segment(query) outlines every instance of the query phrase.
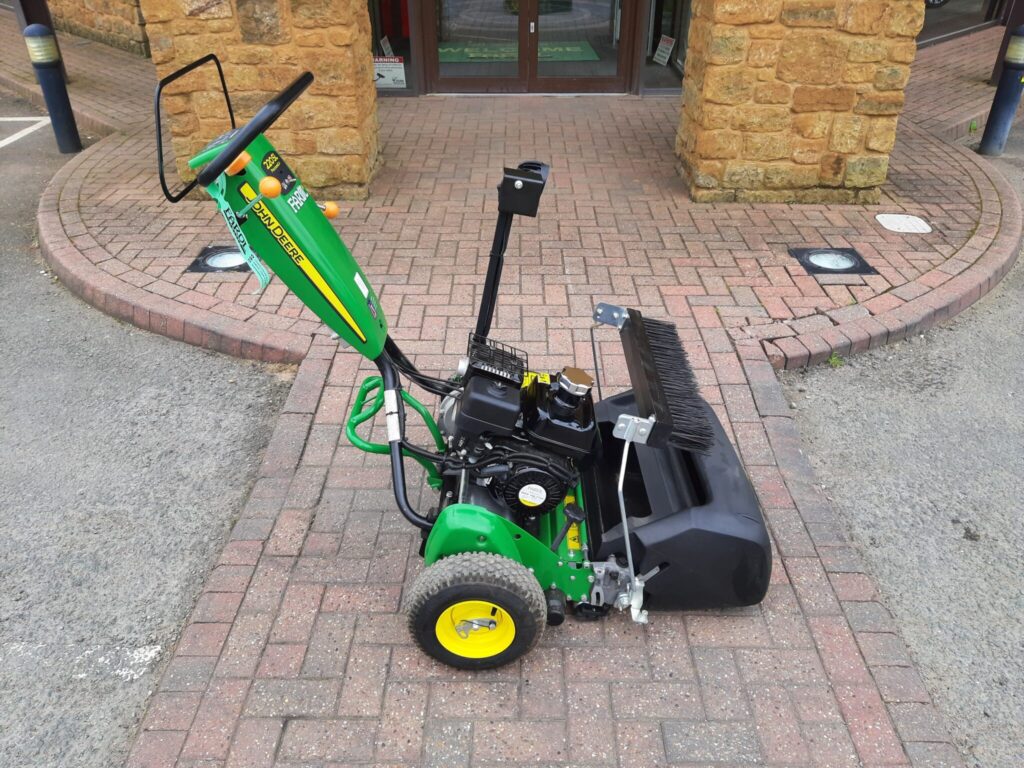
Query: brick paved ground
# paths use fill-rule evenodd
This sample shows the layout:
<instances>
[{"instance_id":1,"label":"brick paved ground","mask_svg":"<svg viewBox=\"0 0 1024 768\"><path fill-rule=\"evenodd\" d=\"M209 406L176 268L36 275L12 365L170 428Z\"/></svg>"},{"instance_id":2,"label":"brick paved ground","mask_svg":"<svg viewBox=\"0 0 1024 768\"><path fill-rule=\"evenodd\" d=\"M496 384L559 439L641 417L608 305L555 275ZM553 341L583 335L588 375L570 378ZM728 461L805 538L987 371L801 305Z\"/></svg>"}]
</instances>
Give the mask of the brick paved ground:
<instances>
[{"instance_id":1,"label":"brick paved ground","mask_svg":"<svg viewBox=\"0 0 1024 768\"><path fill-rule=\"evenodd\" d=\"M550 632L529 658L493 673L461 674L430 662L412 647L398 610L404 589L420 568L415 534L393 509L385 461L356 452L341 437L342 420L365 365L318 334L280 289L258 298L230 283L179 283L184 257L167 252L222 238L207 207L191 203L172 210L157 202L144 132L110 138L66 167L40 206L44 243L66 282L108 311L187 340L263 357L304 358L254 490L183 634L138 736L132 766L504 765L960 765L958 757L884 605L811 473L772 367L880 343L950 314L981 295L1011 262L1020 232L1019 205L996 173L904 120L885 201L880 207L691 205L673 171L674 101L666 99L428 99L384 101L380 110L386 163L367 203L346 206L340 227L381 292L397 341L427 369L450 368L469 328L493 221L493 189L501 163L536 156L553 160L553 178L538 221L517 222L495 329L497 338L526 348L537 367L591 363L586 328L594 299L622 302L678 323L706 395L726 422L765 507L778 558L767 601L752 609L656 615L646 628L618 616L597 624L570 623ZM791 265L784 247L800 244L856 245L881 272L876 279L822 286ZM877 228L872 213L904 209L921 213L936 227L929 236L898 237ZM621 385L622 370L608 342L606 376Z\"/></svg>"},{"instance_id":2,"label":"brick paved ground","mask_svg":"<svg viewBox=\"0 0 1024 768\"><path fill-rule=\"evenodd\" d=\"M915 124L941 139L956 140L968 136L971 122L976 121L978 129L976 134L979 138L996 88L987 83L1005 30L1004 26L989 29L920 50L912 67L912 77L907 89L907 104L904 112Z\"/></svg>"}]
</instances>

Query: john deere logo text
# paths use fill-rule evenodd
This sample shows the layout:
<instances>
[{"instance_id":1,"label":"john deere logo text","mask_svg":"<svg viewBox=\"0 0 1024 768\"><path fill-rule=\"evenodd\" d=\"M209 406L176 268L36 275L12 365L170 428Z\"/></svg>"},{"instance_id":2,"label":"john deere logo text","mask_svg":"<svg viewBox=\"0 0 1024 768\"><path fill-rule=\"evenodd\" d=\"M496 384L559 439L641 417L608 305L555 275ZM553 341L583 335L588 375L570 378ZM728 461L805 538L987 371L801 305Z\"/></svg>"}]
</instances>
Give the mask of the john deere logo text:
<instances>
[{"instance_id":1,"label":"john deere logo text","mask_svg":"<svg viewBox=\"0 0 1024 768\"><path fill-rule=\"evenodd\" d=\"M347 309L327 282L266 205L261 200L253 206L252 211L293 262L362 342L366 343L366 338ZM250 184L246 182L241 186L239 191L248 204L258 197Z\"/></svg>"}]
</instances>

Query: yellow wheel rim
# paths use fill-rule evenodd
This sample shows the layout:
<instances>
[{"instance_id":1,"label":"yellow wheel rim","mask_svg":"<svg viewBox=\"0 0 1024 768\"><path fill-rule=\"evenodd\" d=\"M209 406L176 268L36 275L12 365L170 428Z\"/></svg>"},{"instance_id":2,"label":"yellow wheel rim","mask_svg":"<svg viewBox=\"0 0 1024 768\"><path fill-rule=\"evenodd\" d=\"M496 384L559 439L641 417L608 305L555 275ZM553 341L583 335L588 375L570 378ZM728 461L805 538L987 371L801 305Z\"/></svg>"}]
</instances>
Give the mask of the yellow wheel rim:
<instances>
[{"instance_id":1,"label":"yellow wheel rim","mask_svg":"<svg viewBox=\"0 0 1024 768\"><path fill-rule=\"evenodd\" d=\"M467 600L455 603L442 612L435 625L436 636L443 648L457 656L476 659L493 657L508 649L514 641L516 630L514 621L508 613L499 606L488 601Z\"/></svg>"}]
</instances>

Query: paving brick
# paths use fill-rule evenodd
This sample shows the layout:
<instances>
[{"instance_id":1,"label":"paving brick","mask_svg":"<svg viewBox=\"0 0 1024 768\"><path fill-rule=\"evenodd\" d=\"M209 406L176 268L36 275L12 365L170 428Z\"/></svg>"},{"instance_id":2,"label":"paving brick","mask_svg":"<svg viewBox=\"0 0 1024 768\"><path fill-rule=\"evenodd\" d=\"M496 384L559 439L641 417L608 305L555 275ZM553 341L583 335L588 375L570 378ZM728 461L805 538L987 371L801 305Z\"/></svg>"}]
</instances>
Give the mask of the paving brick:
<instances>
[{"instance_id":1,"label":"paving brick","mask_svg":"<svg viewBox=\"0 0 1024 768\"><path fill-rule=\"evenodd\" d=\"M963 768L964 762L955 746L949 743L942 743L926 742L924 743L910 743L906 745L908 754L911 764L914 768Z\"/></svg>"},{"instance_id":2,"label":"paving brick","mask_svg":"<svg viewBox=\"0 0 1024 768\"><path fill-rule=\"evenodd\" d=\"M421 750L428 694L428 687L426 683L394 682L388 685L385 691L383 711L379 720L375 745L375 756L378 761L411 762L419 757ZM495 744L493 748L496 752L500 752L502 746ZM475 733L479 730L480 724L474 728Z\"/></svg>"},{"instance_id":3,"label":"paving brick","mask_svg":"<svg viewBox=\"0 0 1024 768\"><path fill-rule=\"evenodd\" d=\"M217 661L215 657L198 657L176 654L169 662L160 682L160 690L171 692L205 692Z\"/></svg>"},{"instance_id":4,"label":"paving brick","mask_svg":"<svg viewBox=\"0 0 1024 768\"><path fill-rule=\"evenodd\" d=\"M193 611L192 621L198 623L232 623L243 596L242 592L206 592L200 596Z\"/></svg>"},{"instance_id":5,"label":"paving brick","mask_svg":"<svg viewBox=\"0 0 1024 768\"><path fill-rule=\"evenodd\" d=\"M348 648L353 636L353 618L336 614L320 614L317 618L308 645L301 674L306 677L340 677L344 670L348 654Z\"/></svg>"},{"instance_id":6,"label":"paving brick","mask_svg":"<svg viewBox=\"0 0 1024 768\"><path fill-rule=\"evenodd\" d=\"M803 725L802 732L812 758L812 764L824 768L859 768L865 764L861 762L846 726L842 723L816 722Z\"/></svg>"},{"instance_id":7,"label":"paving brick","mask_svg":"<svg viewBox=\"0 0 1024 768\"><path fill-rule=\"evenodd\" d=\"M306 643L312 631L324 592L323 585L298 583L290 585L286 590L275 622L270 637L271 642L280 643Z\"/></svg>"},{"instance_id":8,"label":"paving brick","mask_svg":"<svg viewBox=\"0 0 1024 768\"><path fill-rule=\"evenodd\" d=\"M199 707L181 753L183 759L207 759L222 760L226 758L234 732L249 686L249 680L224 679L214 681L206 692Z\"/></svg>"},{"instance_id":9,"label":"paving brick","mask_svg":"<svg viewBox=\"0 0 1024 768\"><path fill-rule=\"evenodd\" d=\"M905 742L943 742L947 740L948 734L942 718L930 702L903 702L890 704L889 710L898 733Z\"/></svg>"},{"instance_id":10,"label":"paving brick","mask_svg":"<svg viewBox=\"0 0 1024 768\"><path fill-rule=\"evenodd\" d=\"M889 702L899 702L928 703L930 699L928 692L920 675L917 670L911 667L877 667L872 670L879 691L884 701Z\"/></svg>"},{"instance_id":11,"label":"paving brick","mask_svg":"<svg viewBox=\"0 0 1024 768\"><path fill-rule=\"evenodd\" d=\"M334 714L341 682L337 680L255 680L245 708L245 715L255 717L328 717Z\"/></svg>"},{"instance_id":12,"label":"paving brick","mask_svg":"<svg viewBox=\"0 0 1024 768\"><path fill-rule=\"evenodd\" d=\"M270 768L274 763L274 758L284 725L284 721L276 718L243 718L239 721L225 768Z\"/></svg>"},{"instance_id":13,"label":"paving brick","mask_svg":"<svg viewBox=\"0 0 1024 768\"><path fill-rule=\"evenodd\" d=\"M872 666L912 666L912 661L905 645L899 635L891 633L862 632L857 634L857 640L868 664Z\"/></svg>"},{"instance_id":14,"label":"paving brick","mask_svg":"<svg viewBox=\"0 0 1024 768\"><path fill-rule=\"evenodd\" d=\"M126 768L173 768L186 737L185 732L173 731L142 731L132 748L126 763Z\"/></svg>"},{"instance_id":15,"label":"paving brick","mask_svg":"<svg viewBox=\"0 0 1024 768\"><path fill-rule=\"evenodd\" d=\"M769 763L807 763L809 756L809 750L802 734L796 711L785 688L781 686L770 685L751 687L750 694L757 734L765 760Z\"/></svg>"},{"instance_id":16,"label":"paving brick","mask_svg":"<svg viewBox=\"0 0 1024 768\"><path fill-rule=\"evenodd\" d=\"M230 629L232 625L225 623L203 623L188 625L183 632L175 652L177 656L218 656Z\"/></svg>"},{"instance_id":17,"label":"paving brick","mask_svg":"<svg viewBox=\"0 0 1024 768\"><path fill-rule=\"evenodd\" d=\"M734 658L733 652L727 649L698 649L693 650L694 661L699 679L702 698L707 717L712 720L748 720L753 716L744 685Z\"/></svg>"},{"instance_id":18,"label":"paving brick","mask_svg":"<svg viewBox=\"0 0 1024 768\"><path fill-rule=\"evenodd\" d=\"M271 628L272 617L264 613L251 613L247 612L240 615L232 626L231 632L228 638L215 671L216 677L235 677L248 678L254 674Z\"/></svg>"},{"instance_id":19,"label":"paving brick","mask_svg":"<svg viewBox=\"0 0 1024 768\"><path fill-rule=\"evenodd\" d=\"M306 649L305 644L267 644L263 650L255 675L260 678L294 678L299 676Z\"/></svg>"},{"instance_id":20,"label":"paving brick","mask_svg":"<svg viewBox=\"0 0 1024 768\"><path fill-rule=\"evenodd\" d=\"M763 757L755 726L751 723L694 723L682 721L665 722L664 731L665 752L669 761L673 763L726 763L761 764Z\"/></svg>"},{"instance_id":21,"label":"paving brick","mask_svg":"<svg viewBox=\"0 0 1024 768\"><path fill-rule=\"evenodd\" d=\"M328 760L352 764L372 760L376 724L372 721L353 719L320 719L316 720L292 719L287 721L278 754L278 760L293 763L308 764Z\"/></svg>"},{"instance_id":22,"label":"paving brick","mask_svg":"<svg viewBox=\"0 0 1024 768\"><path fill-rule=\"evenodd\" d=\"M859 756L864 762L891 765L905 764L907 760L900 741L892 725L885 707L874 685L839 685L835 690L841 709Z\"/></svg>"},{"instance_id":23,"label":"paving brick","mask_svg":"<svg viewBox=\"0 0 1024 768\"><path fill-rule=\"evenodd\" d=\"M686 617L686 623L690 644L694 646L737 647L764 647L770 645L770 638L763 617L759 615L742 616L738 615L691 614Z\"/></svg>"},{"instance_id":24,"label":"paving brick","mask_svg":"<svg viewBox=\"0 0 1024 768\"><path fill-rule=\"evenodd\" d=\"M521 669L522 689L519 714L523 718L564 718L566 713L564 666L561 648L537 648L523 659Z\"/></svg>"},{"instance_id":25,"label":"paving brick","mask_svg":"<svg viewBox=\"0 0 1024 768\"><path fill-rule=\"evenodd\" d=\"M889 611L879 602L843 602L842 607L851 628L856 632L895 632L895 624Z\"/></svg>"},{"instance_id":26,"label":"paving brick","mask_svg":"<svg viewBox=\"0 0 1024 768\"><path fill-rule=\"evenodd\" d=\"M465 721L449 721L432 719L427 722L424 735L423 750L424 757L423 768L468 768L470 764L472 739L472 723Z\"/></svg>"},{"instance_id":27,"label":"paving brick","mask_svg":"<svg viewBox=\"0 0 1024 768\"><path fill-rule=\"evenodd\" d=\"M202 695L198 692L158 692L151 698L143 725L143 730L164 731L187 731L198 708Z\"/></svg>"}]
</instances>

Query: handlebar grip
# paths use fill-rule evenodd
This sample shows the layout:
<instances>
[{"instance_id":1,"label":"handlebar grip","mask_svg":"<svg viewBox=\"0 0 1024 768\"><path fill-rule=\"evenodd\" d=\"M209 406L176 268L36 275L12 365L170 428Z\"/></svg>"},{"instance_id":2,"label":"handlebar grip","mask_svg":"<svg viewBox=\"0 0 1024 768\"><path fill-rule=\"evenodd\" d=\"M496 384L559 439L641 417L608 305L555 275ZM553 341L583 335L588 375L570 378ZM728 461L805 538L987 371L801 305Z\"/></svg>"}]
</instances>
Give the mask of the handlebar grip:
<instances>
[{"instance_id":1,"label":"handlebar grip","mask_svg":"<svg viewBox=\"0 0 1024 768\"><path fill-rule=\"evenodd\" d=\"M197 176L197 182L205 187L213 183L228 167L239 154L260 134L266 131L295 100L307 89L314 79L309 71L303 73L259 110L256 114L230 141L227 145Z\"/></svg>"}]
</instances>

